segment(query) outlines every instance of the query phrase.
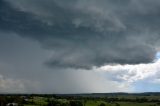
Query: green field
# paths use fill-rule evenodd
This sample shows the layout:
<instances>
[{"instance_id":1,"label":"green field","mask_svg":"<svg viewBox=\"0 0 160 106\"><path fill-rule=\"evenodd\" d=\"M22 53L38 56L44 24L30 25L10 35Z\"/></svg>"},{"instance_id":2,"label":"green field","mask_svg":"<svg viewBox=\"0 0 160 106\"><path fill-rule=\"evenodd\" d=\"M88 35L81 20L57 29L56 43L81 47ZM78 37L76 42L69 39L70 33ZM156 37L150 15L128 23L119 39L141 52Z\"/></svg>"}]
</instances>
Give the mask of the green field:
<instances>
[{"instance_id":1,"label":"green field","mask_svg":"<svg viewBox=\"0 0 160 106\"><path fill-rule=\"evenodd\" d=\"M158 105L155 103L141 103L127 102L116 102L120 105L118 106L160 106L160 105ZM88 102L84 105L87 106L100 106L101 103L103 103L107 106L117 106L116 103L109 103L102 101L86 101ZM23 106L47 106L47 103L43 101L44 102L40 101L37 101L36 104L33 105L29 104L28 105L26 104Z\"/></svg>"},{"instance_id":2,"label":"green field","mask_svg":"<svg viewBox=\"0 0 160 106\"><path fill-rule=\"evenodd\" d=\"M7 103L17 103L18 105L19 106L160 106L160 95L146 95L148 96L142 95L121 95L115 94L117 95L107 95L99 96L98 94L96 95L58 95L24 95L26 96L21 95L1 96L0 97L0 103L5 105L1 105L3 106L6 106Z\"/></svg>"},{"instance_id":3,"label":"green field","mask_svg":"<svg viewBox=\"0 0 160 106\"><path fill-rule=\"evenodd\" d=\"M102 103L106 105L104 106L160 106L158 103L154 102L146 102L142 103L134 102L117 102L119 101L115 102L109 103L103 100L87 100L84 104L84 102L85 101L81 100L83 104L83 106L100 106ZM47 98L43 97L32 97L34 98L29 100L33 102L33 104L24 104L24 106L47 106L48 102L47 104ZM63 102L64 104L67 103L69 104L69 100L65 99L54 99L57 101L62 104ZM61 105L57 105L55 106L59 106ZM134 97L131 98L134 99ZM151 99L151 97L148 98ZM156 98L154 97L153 97L154 99ZM160 97L155 97L158 98ZM67 104L66 106L68 106Z\"/></svg>"}]
</instances>

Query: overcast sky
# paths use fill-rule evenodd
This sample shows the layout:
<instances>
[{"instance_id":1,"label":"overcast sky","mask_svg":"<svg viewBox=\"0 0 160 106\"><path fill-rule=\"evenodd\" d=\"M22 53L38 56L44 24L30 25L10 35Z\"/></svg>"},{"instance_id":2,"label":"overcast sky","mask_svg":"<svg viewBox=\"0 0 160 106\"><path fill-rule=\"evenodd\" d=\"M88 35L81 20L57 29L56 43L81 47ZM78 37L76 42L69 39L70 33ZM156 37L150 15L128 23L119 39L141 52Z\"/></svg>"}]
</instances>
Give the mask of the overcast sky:
<instances>
[{"instance_id":1,"label":"overcast sky","mask_svg":"<svg viewBox=\"0 0 160 106\"><path fill-rule=\"evenodd\" d=\"M0 93L80 93L129 92L151 92L160 91L160 12L160 0L0 0Z\"/></svg>"}]
</instances>

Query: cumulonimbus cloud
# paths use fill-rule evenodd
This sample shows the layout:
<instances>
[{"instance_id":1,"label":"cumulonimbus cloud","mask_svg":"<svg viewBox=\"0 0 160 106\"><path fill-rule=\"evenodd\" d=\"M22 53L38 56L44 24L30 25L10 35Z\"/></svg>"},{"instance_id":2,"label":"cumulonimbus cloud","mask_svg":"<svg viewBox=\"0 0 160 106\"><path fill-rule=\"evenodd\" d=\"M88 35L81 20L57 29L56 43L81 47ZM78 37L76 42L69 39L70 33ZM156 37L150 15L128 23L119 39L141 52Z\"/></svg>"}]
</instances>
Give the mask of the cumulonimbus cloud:
<instances>
[{"instance_id":1,"label":"cumulonimbus cloud","mask_svg":"<svg viewBox=\"0 0 160 106\"><path fill-rule=\"evenodd\" d=\"M113 0L102 0L98 1L94 0L90 1L82 0L70 0L66 2L65 0L57 1L59 0L49 0L45 1L41 0L13 0L0 0L0 31L9 31L14 32L18 34L23 37L27 37L35 39L41 43L45 49L49 49L53 51L53 56L46 63L47 65L52 67L81 68L85 68L89 69L95 66L98 67L108 64L129 64L148 63L153 61L156 53L156 49L159 45L160 36L159 35L159 26L160 28L159 19L160 17L159 12L160 2L157 0L153 1L147 0L127 0L114 2Z\"/></svg>"}]
</instances>

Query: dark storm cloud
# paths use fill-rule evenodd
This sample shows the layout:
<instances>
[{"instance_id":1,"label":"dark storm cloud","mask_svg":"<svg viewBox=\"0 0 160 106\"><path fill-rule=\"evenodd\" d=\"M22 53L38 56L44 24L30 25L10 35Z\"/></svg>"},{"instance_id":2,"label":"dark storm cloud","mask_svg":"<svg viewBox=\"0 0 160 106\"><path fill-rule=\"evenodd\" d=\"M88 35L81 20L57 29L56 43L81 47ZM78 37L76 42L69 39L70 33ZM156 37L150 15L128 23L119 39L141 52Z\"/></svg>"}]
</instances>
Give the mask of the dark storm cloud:
<instances>
[{"instance_id":1,"label":"dark storm cloud","mask_svg":"<svg viewBox=\"0 0 160 106\"><path fill-rule=\"evenodd\" d=\"M60 1L56 0L20 0L0 0L0 27L1 31L7 31L14 32L18 34L23 37L28 37L37 40L42 44L44 48L49 49L54 51L53 56L46 64L52 67L58 67L87 68L91 68L94 66L101 66L107 64L133 64L153 62L156 52L155 48L159 46L159 42L160 38L159 34L160 20L159 22L160 14L160 2L157 0L140 0L122 0L124 1L116 0L94 0L90 1L82 0L71 0L67 1L63 0Z\"/></svg>"}]
</instances>

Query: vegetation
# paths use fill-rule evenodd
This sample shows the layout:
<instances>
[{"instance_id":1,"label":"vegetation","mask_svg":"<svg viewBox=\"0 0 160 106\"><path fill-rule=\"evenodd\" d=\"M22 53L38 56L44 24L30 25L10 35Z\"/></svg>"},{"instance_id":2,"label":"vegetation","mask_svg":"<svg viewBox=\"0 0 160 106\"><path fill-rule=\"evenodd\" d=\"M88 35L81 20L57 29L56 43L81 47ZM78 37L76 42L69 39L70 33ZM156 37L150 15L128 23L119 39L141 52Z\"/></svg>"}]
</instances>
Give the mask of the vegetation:
<instances>
[{"instance_id":1,"label":"vegetation","mask_svg":"<svg viewBox=\"0 0 160 106\"><path fill-rule=\"evenodd\" d=\"M9 103L15 103L19 105L17 106L160 106L160 95L134 95L130 95L109 95L101 96L93 94L91 95L1 95L0 98L0 106L6 106L8 103L8 106L13 106L13 105Z\"/></svg>"}]
</instances>

